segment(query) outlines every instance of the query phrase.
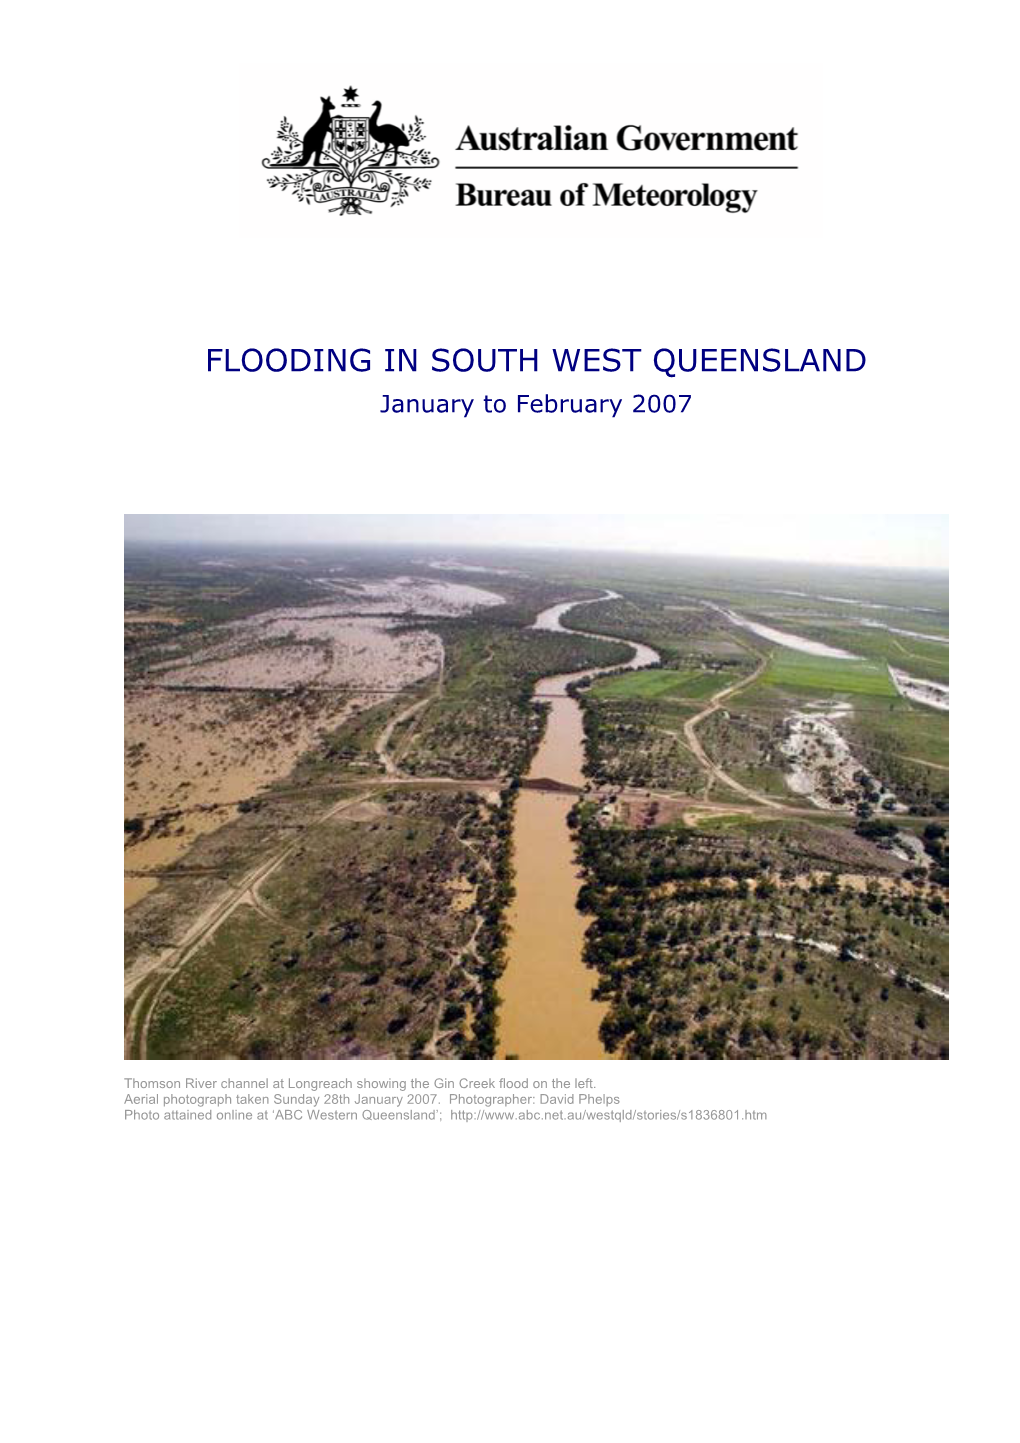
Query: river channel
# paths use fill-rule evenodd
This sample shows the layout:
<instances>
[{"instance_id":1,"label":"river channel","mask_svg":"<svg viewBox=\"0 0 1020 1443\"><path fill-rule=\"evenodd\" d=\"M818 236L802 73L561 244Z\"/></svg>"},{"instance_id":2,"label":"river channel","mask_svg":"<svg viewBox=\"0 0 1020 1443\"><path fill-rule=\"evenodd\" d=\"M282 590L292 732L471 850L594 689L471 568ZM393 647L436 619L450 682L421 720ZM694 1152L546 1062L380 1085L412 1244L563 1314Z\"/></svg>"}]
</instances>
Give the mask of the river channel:
<instances>
[{"instance_id":1,"label":"river channel","mask_svg":"<svg viewBox=\"0 0 1020 1443\"><path fill-rule=\"evenodd\" d=\"M510 909L507 964L500 983L499 1056L549 1060L596 1059L605 1057L598 1029L606 1008L590 998L595 976L581 960L587 923L575 906L581 882L574 841L566 819L576 799L575 793L522 789L517 796L513 836L516 895ZM584 786L583 714L579 703L566 693L570 682L619 668L603 667L542 679L533 695L547 705L547 727L526 778L558 783L579 789ZM566 614L592 602L567 602L548 608L537 617L534 629L597 636L563 624ZM645 644L629 642L635 654L624 666L633 670L659 662L659 654ZM617 593L607 592L596 600L617 599Z\"/></svg>"}]
</instances>

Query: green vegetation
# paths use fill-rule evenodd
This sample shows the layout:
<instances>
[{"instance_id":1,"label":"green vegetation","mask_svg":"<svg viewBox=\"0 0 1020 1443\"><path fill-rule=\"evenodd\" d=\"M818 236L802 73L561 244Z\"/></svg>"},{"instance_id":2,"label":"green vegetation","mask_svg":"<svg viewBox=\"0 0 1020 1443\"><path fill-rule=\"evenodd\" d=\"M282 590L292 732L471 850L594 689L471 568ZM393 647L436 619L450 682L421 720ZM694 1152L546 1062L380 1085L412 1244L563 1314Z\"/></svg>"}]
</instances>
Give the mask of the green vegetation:
<instances>
[{"instance_id":1,"label":"green vegetation","mask_svg":"<svg viewBox=\"0 0 1020 1443\"><path fill-rule=\"evenodd\" d=\"M703 790L704 772L684 739L684 726L714 695L749 676L758 658L752 647L719 631L718 617L700 605L681 607L645 600L638 606L621 599L588 607L585 624L625 635L629 626L635 639L657 647L669 664L605 677L579 692L585 715L586 768L594 783L612 786L651 787L687 792Z\"/></svg>"},{"instance_id":2,"label":"green vegetation","mask_svg":"<svg viewBox=\"0 0 1020 1443\"><path fill-rule=\"evenodd\" d=\"M894 708L872 709L858 708L844 724L844 729L856 754L870 771L881 778L914 813L922 815L949 811L949 715L927 707L902 703Z\"/></svg>"},{"instance_id":3,"label":"green vegetation","mask_svg":"<svg viewBox=\"0 0 1020 1443\"><path fill-rule=\"evenodd\" d=\"M659 701L630 700L619 702L600 700L584 695L586 772L597 785L666 788L686 791L697 787L702 779L702 770L683 739L682 724L689 711L679 712L669 709Z\"/></svg>"},{"instance_id":4,"label":"green vegetation","mask_svg":"<svg viewBox=\"0 0 1020 1443\"><path fill-rule=\"evenodd\" d=\"M439 628L446 647L447 661L443 693L428 707L405 753L402 765L413 775L446 775L472 778L522 772L545 723L531 702L536 683L545 675L566 674L592 666L616 665L628 659L632 649L621 644L559 633L492 627L484 617L442 624Z\"/></svg>"},{"instance_id":5,"label":"green vegetation","mask_svg":"<svg viewBox=\"0 0 1020 1443\"><path fill-rule=\"evenodd\" d=\"M421 792L410 794L385 793L314 829L259 889L251 904L237 909L166 989L155 1008L149 1033L149 1054L160 1058L422 1056L491 1056L495 1037L495 983L502 965L503 917L509 897L510 801L494 806L471 794Z\"/></svg>"},{"instance_id":6,"label":"green vegetation","mask_svg":"<svg viewBox=\"0 0 1020 1443\"><path fill-rule=\"evenodd\" d=\"M948 1004L937 992L948 986L947 905L938 885L890 881L881 851L874 850L867 884L841 885L837 869L844 864L845 838L814 826L806 849L804 833L736 829L708 834L677 827L632 831L579 819L580 849L586 877L579 905L592 917L585 948L586 963L598 973L595 995L609 1005L601 1033L608 1051L629 1058L938 1057L948 1055ZM818 870L818 859L827 858L831 871Z\"/></svg>"},{"instance_id":7,"label":"green vegetation","mask_svg":"<svg viewBox=\"0 0 1020 1443\"><path fill-rule=\"evenodd\" d=\"M788 764L780 749L784 734L785 712L755 707L740 693L729 705L706 719L699 728L699 736L709 755L735 780L786 803L796 803L786 781Z\"/></svg>"},{"instance_id":8,"label":"green vegetation","mask_svg":"<svg viewBox=\"0 0 1020 1443\"><path fill-rule=\"evenodd\" d=\"M830 696L853 695L897 698L898 694L886 668L874 661L810 656L801 652L780 648L773 653L763 678L763 684L795 692L822 692Z\"/></svg>"},{"instance_id":9,"label":"green vegetation","mask_svg":"<svg viewBox=\"0 0 1020 1443\"><path fill-rule=\"evenodd\" d=\"M229 727L250 724L255 741L235 761L265 757L267 730L300 737L272 783L226 803L199 803L171 757L166 802L127 808L125 866L181 833L188 816L205 811L225 823L197 838L127 915L128 1046L155 1058L491 1057L496 1053L498 992L513 885L511 835L515 794L546 723L531 694L541 677L623 665L637 640L660 653L661 666L609 674L580 687L590 788L573 812L584 875L580 906L590 918L585 957L597 996L608 1006L602 1038L613 1055L629 1058L941 1058L948 1050L948 715L900 698L886 667L948 681L949 646L860 623L867 620L940 636L949 626L943 577L675 558L484 552L436 571L425 548L177 548L129 552L126 562L126 677L158 708L164 663L206 653L223 639L222 623L318 604L351 582L408 576L497 589L503 604L450 619L394 612L402 646L422 627L443 640L443 673L362 695L362 710L342 721L349 688L228 689L207 724L223 752ZM789 785L795 717L826 712L836 730L818 743L817 765L835 777L836 810L818 811ZM706 601L860 654L860 660L818 657L771 645L730 624ZM601 637L534 631L535 614L558 600L593 597L610 587L622 595L592 602L575 620ZM242 898L177 970L165 961L199 918ZM260 654L315 652L322 641L258 638ZM159 751L128 738L129 778ZM852 753L853 784L830 764L841 748Z\"/></svg>"},{"instance_id":10,"label":"green vegetation","mask_svg":"<svg viewBox=\"0 0 1020 1443\"><path fill-rule=\"evenodd\" d=\"M681 697L693 700L701 700L710 696L722 686L719 669L679 670L651 669L625 673L597 681L591 688L591 697L614 699L656 699Z\"/></svg>"},{"instance_id":11,"label":"green vegetation","mask_svg":"<svg viewBox=\"0 0 1020 1443\"><path fill-rule=\"evenodd\" d=\"M804 630L812 638L885 665L889 665L919 677L942 682L949 682L949 647L941 642L903 636L877 627L843 627L812 624Z\"/></svg>"}]
</instances>

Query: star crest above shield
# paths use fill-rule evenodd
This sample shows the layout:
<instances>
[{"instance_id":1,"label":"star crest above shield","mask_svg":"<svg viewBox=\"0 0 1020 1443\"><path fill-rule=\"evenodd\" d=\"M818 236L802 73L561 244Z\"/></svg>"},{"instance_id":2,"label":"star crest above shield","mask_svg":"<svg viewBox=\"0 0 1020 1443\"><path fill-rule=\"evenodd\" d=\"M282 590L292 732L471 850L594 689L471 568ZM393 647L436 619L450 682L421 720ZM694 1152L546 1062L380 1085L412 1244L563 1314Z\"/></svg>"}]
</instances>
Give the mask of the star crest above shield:
<instances>
[{"instance_id":1,"label":"star crest above shield","mask_svg":"<svg viewBox=\"0 0 1020 1443\"><path fill-rule=\"evenodd\" d=\"M277 131L278 146L261 163L273 173L268 180L269 186L311 205L328 204L330 213L358 215L371 214L371 207L400 206L410 195L431 187L431 177L420 173L437 168L439 161L422 144L425 138L422 118L416 115L409 125L380 119L382 102L374 102L371 114L350 114L359 91L353 86L343 90L345 110L337 115L330 96L320 97L321 112L318 118L303 135L285 116Z\"/></svg>"}]
</instances>

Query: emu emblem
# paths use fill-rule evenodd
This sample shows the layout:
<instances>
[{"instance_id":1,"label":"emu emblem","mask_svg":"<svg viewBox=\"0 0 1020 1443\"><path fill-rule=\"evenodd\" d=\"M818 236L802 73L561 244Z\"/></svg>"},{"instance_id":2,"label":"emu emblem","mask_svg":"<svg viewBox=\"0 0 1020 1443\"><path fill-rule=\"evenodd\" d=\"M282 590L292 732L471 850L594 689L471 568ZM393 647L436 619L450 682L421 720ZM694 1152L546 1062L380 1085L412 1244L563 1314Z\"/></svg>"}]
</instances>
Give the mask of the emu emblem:
<instances>
[{"instance_id":1,"label":"emu emblem","mask_svg":"<svg viewBox=\"0 0 1020 1443\"><path fill-rule=\"evenodd\" d=\"M411 123L380 123L381 101L374 101L372 115L335 114L331 96L320 97L321 114L305 135L285 117L277 131L278 146L261 163L271 173L267 184L316 208L328 202L330 212L346 216L370 214L376 209L399 206L412 194L431 187L431 177L420 172L433 170L440 163L422 144L425 138L422 118L416 115ZM356 88L350 86L343 92L348 110L358 104ZM387 107L388 116L395 108Z\"/></svg>"}]
</instances>

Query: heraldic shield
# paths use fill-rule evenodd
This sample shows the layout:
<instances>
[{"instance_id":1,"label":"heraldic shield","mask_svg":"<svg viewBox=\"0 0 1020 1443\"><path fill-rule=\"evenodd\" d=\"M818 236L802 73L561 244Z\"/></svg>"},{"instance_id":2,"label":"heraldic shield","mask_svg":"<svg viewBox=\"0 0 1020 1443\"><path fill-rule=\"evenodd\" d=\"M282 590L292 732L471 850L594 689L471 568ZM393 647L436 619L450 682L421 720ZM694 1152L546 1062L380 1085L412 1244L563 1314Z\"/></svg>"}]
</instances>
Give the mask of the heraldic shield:
<instances>
[{"instance_id":1,"label":"heraldic shield","mask_svg":"<svg viewBox=\"0 0 1020 1443\"><path fill-rule=\"evenodd\" d=\"M349 161L355 160L364 154L369 144L369 118L341 115L332 117L331 126L333 146L338 155L343 159Z\"/></svg>"},{"instance_id":2,"label":"heraldic shield","mask_svg":"<svg viewBox=\"0 0 1020 1443\"><path fill-rule=\"evenodd\" d=\"M403 128L390 124L377 125L382 103L375 101L373 115L351 113L364 106L354 86L344 88L343 110L337 115L330 96L319 96L321 110L313 125L304 132L284 115L277 129L277 145L261 163L269 172L268 185L318 211L345 216L362 216L404 206L404 201L432 186L431 173L441 162L424 147L425 134L423 121L418 115Z\"/></svg>"}]
</instances>

